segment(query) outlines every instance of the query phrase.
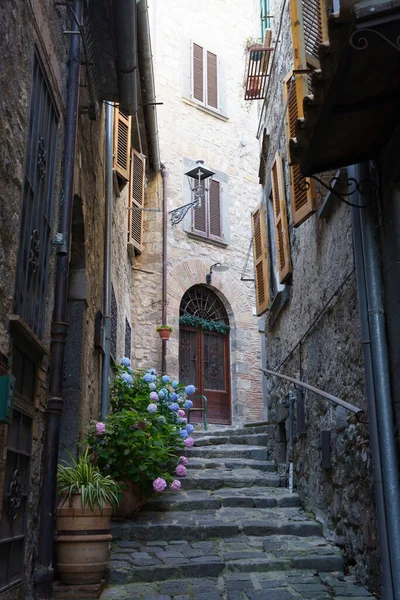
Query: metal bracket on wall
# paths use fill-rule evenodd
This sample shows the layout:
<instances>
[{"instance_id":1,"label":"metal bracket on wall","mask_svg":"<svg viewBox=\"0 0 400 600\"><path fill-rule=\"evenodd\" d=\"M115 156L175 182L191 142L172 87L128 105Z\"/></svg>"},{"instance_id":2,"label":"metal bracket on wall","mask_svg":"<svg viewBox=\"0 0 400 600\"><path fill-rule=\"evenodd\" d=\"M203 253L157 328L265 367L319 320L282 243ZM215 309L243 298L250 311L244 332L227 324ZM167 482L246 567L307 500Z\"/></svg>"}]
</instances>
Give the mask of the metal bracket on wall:
<instances>
[{"instance_id":1,"label":"metal bracket on wall","mask_svg":"<svg viewBox=\"0 0 400 600\"><path fill-rule=\"evenodd\" d=\"M343 176L343 173L337 174L327 183L315 175L311 175L306 177L300 177L296 185L301 192L307 192L311 186L309 179L311 179L317 182L330 193L334 195L347 205L357 208L366 208L372 205L375 200L378 189L376 182L371 179L365 179L358 181L355 178ZM364 204L354 204L347 199L356 193L365 197L372 197L371 201ZM339 184L341 184L341 192L338 191ZM343 186L348 191L346 192L343 191Z\"/></svg>"}]
</instances>

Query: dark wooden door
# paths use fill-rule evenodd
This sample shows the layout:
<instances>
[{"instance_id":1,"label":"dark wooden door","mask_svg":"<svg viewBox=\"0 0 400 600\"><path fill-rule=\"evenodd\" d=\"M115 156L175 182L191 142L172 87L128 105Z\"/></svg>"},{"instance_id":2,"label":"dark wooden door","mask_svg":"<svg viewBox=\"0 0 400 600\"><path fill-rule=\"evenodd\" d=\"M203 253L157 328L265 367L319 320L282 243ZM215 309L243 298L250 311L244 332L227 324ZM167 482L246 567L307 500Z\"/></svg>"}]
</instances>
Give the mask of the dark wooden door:
<instances>
[{"instance_id":1,"label":"dark wooden door","mask_svg":"<svg viewBox=\"0 0 400 600\"><path fill-rule=\"evenodd\" d=\"M229 334L223 335L219 333L183 327L180 330L180 381L186 385L193 384L197 387L195 396L204 394L208 400L207 419L209 423L231 424L231 410L230 387ZM202 414L194 411L192 421L199 423L202 419ZM194 408L200 407L200 400L194 399Z\"/></svg>"}]
</instances>

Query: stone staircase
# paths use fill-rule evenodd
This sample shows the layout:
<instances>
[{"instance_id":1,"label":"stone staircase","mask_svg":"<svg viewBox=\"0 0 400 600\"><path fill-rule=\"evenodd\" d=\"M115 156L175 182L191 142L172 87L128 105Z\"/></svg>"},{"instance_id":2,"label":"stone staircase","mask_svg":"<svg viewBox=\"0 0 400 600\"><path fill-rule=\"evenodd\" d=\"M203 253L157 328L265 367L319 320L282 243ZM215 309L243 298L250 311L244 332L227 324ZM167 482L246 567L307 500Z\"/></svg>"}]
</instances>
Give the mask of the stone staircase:
<instances>
[{"instance_id":1,"label":"stone staircase","mask_svg":"<svg viewBox=\"0 0 400 600\"><path fill-rule=\"evenodd\" d=\"M182 480L182 491L164 493L152 499L134 521L112 524L113 544L107 575L108 588L102 594L102 600L114 598L156 600L291 600L304 598L317 600L372 597L366 590L355 584L354 578L343 576L344 563L339 549L324 539L321 526L302 510L299 497L286 489L286 476L279 473L278 465L268 460L265 427L250 427L194 434L196 445L188 451L188 476Z\"/></svg>"}]
</instances>

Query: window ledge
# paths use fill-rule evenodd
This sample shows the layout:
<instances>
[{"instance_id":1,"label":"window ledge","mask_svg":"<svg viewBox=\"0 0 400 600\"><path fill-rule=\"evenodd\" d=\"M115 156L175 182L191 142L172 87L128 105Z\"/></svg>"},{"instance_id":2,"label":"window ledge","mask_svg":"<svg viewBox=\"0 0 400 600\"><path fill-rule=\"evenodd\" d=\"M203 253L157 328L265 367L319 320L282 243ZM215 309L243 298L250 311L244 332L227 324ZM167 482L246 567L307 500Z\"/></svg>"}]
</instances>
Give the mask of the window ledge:
<instances>
[{"instance_id":1,"label":"window ledge","mask_svg":"<svg viewBox=\"0 0 400 600\"><path fill-rule=\"evenodd\" d=\"M186 97L182 97L182 99L184 103L196 108L203 112L220 120L227 122L230 118L226 116L217 111L203 105Z\"/></svg>"},{"instance_id":2,"label":"window ledge","mask_svg":"<svg viewBox=\"0 0 400 600\"><path fill-rule=\"evenodd\" d=\"M215 240L204 236L198 235L195 233L187 231L188 232L186 232L189 238L209 244L224 248L225 248L229 245L227 242Z\"/></svg>"},{"instance_id":3,"label":"window ledge","mask_svg":"<svg viewBox=\"0 0 400 600\"><path fill-rule=\"evenodd\" d=\"M282 291L277 292L275 296L269 309L269 318L268 322L270 330L271 328L272 330L281 312L289 300L290 298L290 286L286 284Z\"/></svg>"},{"instance_id":4,"label":"window ledge","mask_svg":"<svg viewBox=\"0 0 400 600\"><path fill-rule=\"evenodd\" d=\"M20 316L11 314L9 317L10 330L15 340L22 344L25 352L29 358L30 358L35 362L40 362L43 357L49 354L49 350L41 341Z\"/></svg>"}]
</instances>

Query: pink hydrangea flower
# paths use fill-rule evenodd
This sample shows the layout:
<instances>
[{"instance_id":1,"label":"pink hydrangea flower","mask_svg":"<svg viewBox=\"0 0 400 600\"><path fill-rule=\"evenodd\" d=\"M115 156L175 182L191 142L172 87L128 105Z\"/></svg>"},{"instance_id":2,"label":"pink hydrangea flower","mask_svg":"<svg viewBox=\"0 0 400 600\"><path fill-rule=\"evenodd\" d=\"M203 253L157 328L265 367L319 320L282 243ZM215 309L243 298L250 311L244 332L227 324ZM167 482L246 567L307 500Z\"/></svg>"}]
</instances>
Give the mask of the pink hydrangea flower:
<instances>
[{"instance_id":1,"label":"pink hydrangea flower","mask_svg":"<svg viewBox=\"0 0 400 600\"><path fill-rule=\"evenodd\" d=\"M153 391L150 394L150 398L153 402L157 402L159 399L157 392Z\"/></svg>"},{"instance_id":2,"label":"pink hydrangea flower","mask_svg":"<svg viewBox=\"0 0 400 600\"><path fill-rule=\"evenodd\" d=\"M179 477L184 477L187 475L187 471L186 467L182 464L180 464L176 467L175 472Z\"/></svg>"},{"instance_id":3,"label":"pink hydrangea flower","mask_svg":"<svg viewBox=\"0 0 400 600\"><path fill-rule=\"evenodd\" d=\"M185 447L190 448L194 445L194 439L190 437L189 437L185 439L184 442Z\"/></svg>"},{"instance_id":4,"label":"pink hydrangea flower","mask_svg":"<svg viewBox=\"0 0 400 600\"><path fill-rule=\"evenodd\" d=\"M100 422L96 423L96 432L98 436L104 435L105 431L106 431L106 427L104 423L103 422Z\"/></svg>"},{"instance_id":5,"label":"pink hydrangea flower","mask_svg":"<svg viewBox=\"0 0 400 600\"><path fill-rule=\"evenodd\" d=\"M180 490L181 486L181 482L179 480L175 480L171 483L170 488L171 490L176 491Z\"/></svg>"},{"instance_id":6,"label":"pink hydrangea flower","mask_svg":"<svg viewBox=\"0 0 400 600\"><path fill-rule=\"evenodd\" d=\"M179 463L183 465L186 465L187 463L188 462L186 457L184 456L180 456L179 459Z\"/></svg>"},{"instance_id":7,"label":"pink hydrangea flower","mask_svg":"<svg viewBox=\"0 0 400 600\"><path fill-rule=\"evenodd\" d=\"M184 417L185 415L185 411L181 409L179 409L177 414L179 415L177 416Z\"/></svg>"},{"instance_id":8,"label":"pink hydrangea flower","mask_svg":"<svg viewBox=\"0 0 400 600\"><path fill-rule=\"evenodd\" d=\"M161 478L156 478L153 482L153 489L157 492L163 492L167 486L167 484L165 480Z\"/></svg>"},{"instance_id":9,"label":"pink hydrangea flower","mask_svg":"<svg viewBox=\"0 0 400 600\"><path fill-rule=\"evenodd\" d=\"M183 421L186 425L187 421L187 418L183 417Z\"/></svg>"}]
</instances>

